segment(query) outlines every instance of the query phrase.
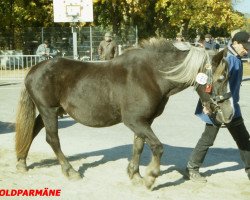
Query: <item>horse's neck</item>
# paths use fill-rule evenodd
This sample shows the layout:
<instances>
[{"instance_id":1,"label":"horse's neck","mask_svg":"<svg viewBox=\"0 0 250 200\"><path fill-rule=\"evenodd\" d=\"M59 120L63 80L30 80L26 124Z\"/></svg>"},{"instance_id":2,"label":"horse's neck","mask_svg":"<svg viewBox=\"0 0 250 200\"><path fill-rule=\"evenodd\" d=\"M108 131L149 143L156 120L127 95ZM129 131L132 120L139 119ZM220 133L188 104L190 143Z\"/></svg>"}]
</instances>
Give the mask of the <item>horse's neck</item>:
<instances>
[{"instance_id":1,"label":"horse's neck","mask_svg":"<svg viewBox=\"0 0 250 200\"><path fill-rule=\"evenodd\" d=\"M165 81L163 92L165 95L165 96L169 97L182 91L191 86L185 83L180 83L174 82L167 80L165 80Z\"/></svg>"}]
</instances>

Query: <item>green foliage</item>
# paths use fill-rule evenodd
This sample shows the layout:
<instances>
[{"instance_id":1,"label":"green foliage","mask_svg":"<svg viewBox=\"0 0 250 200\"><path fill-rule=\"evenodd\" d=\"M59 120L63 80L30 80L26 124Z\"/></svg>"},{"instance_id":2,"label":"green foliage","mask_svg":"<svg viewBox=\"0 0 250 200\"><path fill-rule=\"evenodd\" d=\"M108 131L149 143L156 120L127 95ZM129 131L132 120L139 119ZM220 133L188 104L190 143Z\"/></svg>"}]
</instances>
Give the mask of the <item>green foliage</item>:
<instances>
[{"instance_id":1,"label":"green foliage","mask_svg":"<svg viewBox=\"0 0 250 200\"><path fill-rule=\"evenodd\" d=\"M125 39L128 34L129 27L137 27L139 39L155 36L161 36L170 38L174 38L177 32L182 32L186 38L190 38L194 37L198 30L199 33L211 32L216 36L226 36L231 30L242 27L246 22L242 14L234 11L232 7L231 0L94 0L94 23L80 23L79 26L87 26L85 25L99 26L106 30L112 31L117 35ZM69 27L70 23L53 23L53 1L49 0L1 0L0 3L0 36L6 37L4 40L0 37L0 46L9 46L9 48L18 48L21 44L26 31L25 27Z\"/></svg>"},{"instance_id":2,"label":"green foliage","mask_svg":"<svg viewBox=\"0 0 250 200\"><path fill-rule=\"evenodd\" d=\"M219 36L224 36L232 30L244 26L244 18L241 13L235 12L232 7L232 4L230 0L120 0L116 10L114 13L112 7L118 3L114 0L113 1L105 0L95 0L94 8L95 12L95 25L100 25L106 27L110 25L115 33L119 34L119 30L128 26L137 26L138 28L139 38L145 38L155 36L161 36L174 38L177 32L182 32L187 38L194 37L197 31L201 33L212 31L216 33L216 29L221 35ZM118 22L120 23L111 23L114 21Z\"/></svg>"}]
</instances>

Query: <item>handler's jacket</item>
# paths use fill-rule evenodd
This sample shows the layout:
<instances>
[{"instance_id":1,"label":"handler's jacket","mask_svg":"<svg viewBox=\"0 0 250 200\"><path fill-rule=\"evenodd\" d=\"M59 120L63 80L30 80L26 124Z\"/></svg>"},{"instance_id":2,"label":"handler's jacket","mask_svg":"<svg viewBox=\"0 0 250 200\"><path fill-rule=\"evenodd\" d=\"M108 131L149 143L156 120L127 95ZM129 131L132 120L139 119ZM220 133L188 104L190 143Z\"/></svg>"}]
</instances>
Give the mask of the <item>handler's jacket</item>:
<instances>
[{"instance_id":1,"label":"handler's jacket","mask_svg":"<svg viewBox=\"0 0 250 200\"><path fill-rule=\"evenodd\" d=\"M109 60L117 56L118 55L118 51L116 43L113 41L108 42L104 40L102 40L98 48L98 53L100 57L101 60Z\"/></svg>"},{"instance_id":2,"label":"handler's jacket","mask_svg":"<svg viewBox=\"0 0 250 200\"><path fill-rule=\"evenodd\" d=\"M241 112L240 107L238 102L239 102L240 97L239 95L240 91L240 87L242 79L243 73L243 65L240 56L238 56L238 55L233 48L231 44L229 47L228 45L228 50L226 60L228 61L229 67L229 85L232 96L234 109L234 114L233 118L236 118L241 117ZM203 113L202 110L203 110L202 105L200 99L195 110L195 115L196 115L202 119L205 122L209 124L213 124L213 123L209 117L209 116Z\"/></svg>"}]
</instances>

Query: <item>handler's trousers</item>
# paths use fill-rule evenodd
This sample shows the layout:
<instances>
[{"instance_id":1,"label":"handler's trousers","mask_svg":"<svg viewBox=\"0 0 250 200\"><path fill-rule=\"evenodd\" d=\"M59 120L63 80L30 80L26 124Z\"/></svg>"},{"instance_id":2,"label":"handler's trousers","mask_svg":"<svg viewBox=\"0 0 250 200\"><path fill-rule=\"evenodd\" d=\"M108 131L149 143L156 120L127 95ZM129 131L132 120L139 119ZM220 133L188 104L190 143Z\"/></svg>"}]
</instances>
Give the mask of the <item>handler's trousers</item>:
<instances>
[{"instance_id":1,"label":"handler's trousers","mask_svg":"<svg viewBox=\"0 0 250 200\"><path fill-rule=\"evenodd\" d=\"M243 117L239 117L234 119L229 123L226 126L236 143L238 147L240 152L241 158L245 166L245 170L250 172L250 137L248 132L244 124ZM203 162L210 146L212 146L214 142L218 132L220 128L209 124L206 124L205 129L195 148L193 150L191 154L190 158L188 162L187 167L189 170L199 170L199 169Z\"/></svg>"}]
</instances>

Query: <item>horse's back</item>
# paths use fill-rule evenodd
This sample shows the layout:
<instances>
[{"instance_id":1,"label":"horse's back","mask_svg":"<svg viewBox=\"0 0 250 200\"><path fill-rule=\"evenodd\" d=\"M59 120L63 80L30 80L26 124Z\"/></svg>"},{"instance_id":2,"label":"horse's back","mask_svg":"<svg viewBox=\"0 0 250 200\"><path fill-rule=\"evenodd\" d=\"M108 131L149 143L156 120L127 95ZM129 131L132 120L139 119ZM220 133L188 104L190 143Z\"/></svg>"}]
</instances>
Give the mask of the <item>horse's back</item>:
<instances>
[{"instance_id":1,"label":"horse's back","mask_svg":"<svg viewBox=\"0 0 250 200\"><path fill-rule=\"evenodd\" d=\"M162 96L155 74L155 69L151 67L151 63L144 56L141 58L133 53L118 57L108 62L97 63L83 62L60 58L42 62L32 68L25 79L25 84L36 105L47 107L62 107L72 117L81 123L90 126L100 127L112 125L121 122L122 118L133 115L132 110L139 116L150 116L154 114L157 107L161 100Z\"/></svg>"}]
</instances>

